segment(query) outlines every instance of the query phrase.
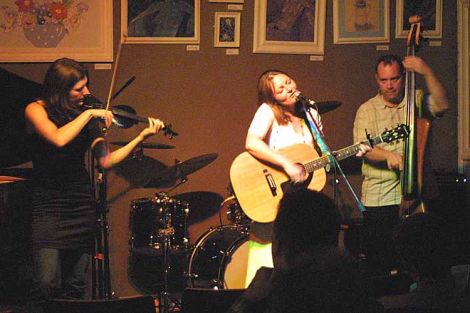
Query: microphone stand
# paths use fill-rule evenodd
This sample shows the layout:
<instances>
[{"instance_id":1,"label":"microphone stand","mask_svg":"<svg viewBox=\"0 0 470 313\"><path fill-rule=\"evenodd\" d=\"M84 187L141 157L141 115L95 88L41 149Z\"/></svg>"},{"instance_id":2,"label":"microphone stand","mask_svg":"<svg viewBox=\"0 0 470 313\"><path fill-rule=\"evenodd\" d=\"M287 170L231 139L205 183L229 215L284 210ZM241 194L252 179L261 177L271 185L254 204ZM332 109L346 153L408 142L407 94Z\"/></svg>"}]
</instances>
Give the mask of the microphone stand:
<instances>
[{"instance_id":1,"label":"microphone stand","mask_svg":"<svg viewBox=\"0 0 470 313\"><path fill-rule=\"evenodd\" d=\"M107 221L108 206L107 205L107 177L104 169L99 168L96 180L95 178L95 169L93 156L91 154L90 161L90 172L93 180L92 184L95 196L98 195L98 201L96 210L97 214L97 228L95 236L95 249L92 261L92 299L111 299L112 295L111 286L109 255L109 248L108 233L109 229ZM95 186L98 186L98 191L96 192Z\"/></svg>"},{"instance_id":2,"label":"microphone stand","mask_svg":"<svg viewBox=\"0 0 470 313\"><path fill-rule=\"evenodd\" d=\"M346 177L340 165L331 149L328 146L325 141L316 121L311 113L309 106L302 103L300 111L301 116L309 127L310 132L314 138L317 142L321 141L322 143L319 147L327 150L322 152L327 154L330 164L334 165L335 169L335 174L336 176L336 168L344 179L348 188L352 194L358 208L362 212L367 211L352 187L349 181ZM335 195L336 193L336 187L337 181L336 177L334 178L335 188ZM311 119L306 118L308 113Z\"/></svg>"}]
</instances>

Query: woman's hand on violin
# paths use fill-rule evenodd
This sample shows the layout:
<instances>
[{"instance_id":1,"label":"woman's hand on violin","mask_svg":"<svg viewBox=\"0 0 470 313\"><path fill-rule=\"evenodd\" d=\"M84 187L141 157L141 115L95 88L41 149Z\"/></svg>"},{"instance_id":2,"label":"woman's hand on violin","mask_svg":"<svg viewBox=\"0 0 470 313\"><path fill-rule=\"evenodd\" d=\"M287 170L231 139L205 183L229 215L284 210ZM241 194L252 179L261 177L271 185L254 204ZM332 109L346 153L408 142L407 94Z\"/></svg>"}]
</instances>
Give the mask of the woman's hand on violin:
<instances>
[{"instance_id":1,"label":"woman's hand on violin","mask_svg":"<svg viewBox=\"0 0 470 313\"><path fill-rule=\"evenodd\" d=\"M90 112L93 118L98 118L102 119L105 124L105 125L107 128L111 126L113 118L114 117L112 112L108 110L102 109L89 109L88 111Z\"/></svg>"},{"instance_id":2,"label":"woman's hand on violin","mask_svg":"<svg viewBox=\"0 0 470 313\"><path fill-rule=\"evenodd\" d=\"M165 126L163 122L161 120L149 117L149 119L148 117L149 125L147 128L143 129L140 135L145 139L159 132Z\"/></svg>"}]
</instances>

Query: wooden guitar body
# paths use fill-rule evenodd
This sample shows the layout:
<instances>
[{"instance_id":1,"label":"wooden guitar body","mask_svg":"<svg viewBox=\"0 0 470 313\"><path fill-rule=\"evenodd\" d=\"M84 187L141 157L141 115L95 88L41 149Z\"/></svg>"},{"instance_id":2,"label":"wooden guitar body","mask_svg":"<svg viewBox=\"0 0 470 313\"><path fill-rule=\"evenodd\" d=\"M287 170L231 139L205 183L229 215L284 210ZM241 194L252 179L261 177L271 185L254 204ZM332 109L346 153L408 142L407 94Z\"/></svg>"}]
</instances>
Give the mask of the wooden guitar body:
<instances>
[{"instance_id":1,"label":"wooden guitar body","mask_svg":"<svg viewBox=\"0 0 470 313\"><path fill-rule=\"evenodd\" d=\"M260 161L247 152L242 152L233 162L230 171L230 178L233 190L241 207L247 216L255 221L263 223L272 222L277 214L277 207L284 194L284 190L290 189L293 185L289 182L289 178L281 168L273 167L271 164ZM314 148L305 144L297 144L281 150L277 151L294 163L305 164L320 157ZM318 191L322 190L326 182L326 174L325 169L321 168L310 173L307 181L300 185L297 185L293 188L307 188Z\"/></svg>"},{"instance_id":2,"label":"wooden guitar body","mask_svg":"<svg viewBox=\"0 0 470 313\"><path fill-rule=\"evenodd\" d=\"M363 142L352 145L333 152L333 155L325 155L320 157L312 146L304 144L296 144L277 151L292 162L302 165L309 176L303 184L292 184L287 174L280 168L259 160L247 152L243 152L234 159L230 171L230 178L235 197L246 215L254 221L264 223L271 222L275 219L279 202L285 193L300 188L305 188L318 191L322 190L326 182L326 174L324 167L334 162L334 158L339 161L354 155L360 150L362 144L372 146L380 143L389 142L402 138L406 138L409 134L409 128L405 125L399 125L393 129L386 130L380 135Z\"/></svg>"}]
</instances>

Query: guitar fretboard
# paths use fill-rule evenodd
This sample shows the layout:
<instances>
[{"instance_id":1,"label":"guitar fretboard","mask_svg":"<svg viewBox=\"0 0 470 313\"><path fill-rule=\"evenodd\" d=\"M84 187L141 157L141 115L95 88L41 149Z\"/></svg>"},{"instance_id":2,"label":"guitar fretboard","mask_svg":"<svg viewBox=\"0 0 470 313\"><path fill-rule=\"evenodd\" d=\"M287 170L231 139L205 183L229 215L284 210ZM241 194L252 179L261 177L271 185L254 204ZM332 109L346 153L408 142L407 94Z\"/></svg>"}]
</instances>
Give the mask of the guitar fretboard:
<instances>
[{"instance_id":1,"label":"guitar fretboard","mask_svg":"<svg viewBox=\"0 0 470 313\"><path fill-rule=\"evenodd\" d=\"M349 146L334 152L334 157L339 161L343 159L347 158L358 153L360 149L360 145L363 144L373 146L380 143L384 142L382 136L379 136L372 138L368 141L363 142ZM323 167L327 166L330 162L331 155L326 155L307 163L303 165L307 173L310 173Z\"/></svg>"}]
</instances>

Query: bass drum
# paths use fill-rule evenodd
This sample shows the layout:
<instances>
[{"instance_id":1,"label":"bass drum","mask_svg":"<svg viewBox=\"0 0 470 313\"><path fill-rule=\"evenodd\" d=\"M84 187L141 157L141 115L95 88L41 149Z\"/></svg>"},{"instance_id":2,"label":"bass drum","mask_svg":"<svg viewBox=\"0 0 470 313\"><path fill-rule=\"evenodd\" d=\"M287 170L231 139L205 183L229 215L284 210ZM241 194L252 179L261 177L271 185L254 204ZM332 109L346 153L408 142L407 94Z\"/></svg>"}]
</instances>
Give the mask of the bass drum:
<instances>
[{"instance_id":1,"label":"bass drum","mask_svg":"<svg viewBox=\"0 0 470 313\"><path fill-rule=\"evenodd\" d=\"M191 287L196 288L241 289L245 287L245 283L248 261L248 228L238 225L224 225L210 230L199 238L191 255L189 261L188 275Z\"/></svg>"},{"instance_id":2,"label":"bass drum","mask_svg":"<svg viewBox=\"0 0 470 313\"><path fill-rule=\"evenodd\" d=\"M155 294L165 290L171 292L182 292L187 282L184 272L187 266L189 251L189 239L186 222L189 212L189 207L188 203L171 198L161 192L154 198L141 198L132 201L129 225L131 236L129 241L130 245L130 255L128 261L128 277L131 284L136 290L143 294ZM165 272L168 276L167 286L165 288Z\"/></svg>"}]
</instances>

